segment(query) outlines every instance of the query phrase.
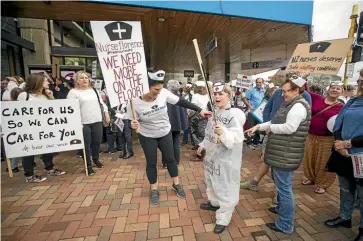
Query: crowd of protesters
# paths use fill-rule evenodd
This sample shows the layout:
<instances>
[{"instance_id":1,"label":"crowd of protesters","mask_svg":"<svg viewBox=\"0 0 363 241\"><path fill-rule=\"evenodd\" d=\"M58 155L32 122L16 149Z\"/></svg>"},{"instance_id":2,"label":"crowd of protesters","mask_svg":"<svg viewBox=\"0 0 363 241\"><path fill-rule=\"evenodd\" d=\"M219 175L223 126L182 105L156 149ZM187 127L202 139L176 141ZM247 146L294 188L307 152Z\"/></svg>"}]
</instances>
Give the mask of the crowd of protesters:
<instances>
[{"instance_id":1,"label":"crowd of protesters","mask_svg":"<svg viewBox=\"0 0 363 241\"><path fill-rule=\"evenodd\" d=\"M341 82L333 82L326 89L318 85L308 87L307 76L301 76L297 73L287 73L286 78L280 87L267 83L261 78L257 78L254 86L248 89L234 87L229 84L220 82L214 84L199 80L194 83L188 83L184 86L177 80L164 81L165 71L148 71L149 92L133 101L133 111L130 103L112 108L104 84L100 91L94 88L89 73L82 71L77 72L72 80L58 78L52 79L39 74L31 74L25 80L17 76L4 78L1 83L1 101L32 101L36 100L49 101L53 99L79 99L85 146L85 155L88 176L95 175L94 167L103 169L104 165L100 158L100 153L109 154L120 152L119 158L128 159L133 157L132 128L137 133L138 139L146 158L146 172L150 187L150 202L155 205L159 204L157 148L162 152L161 164L168 172L173 182L172 188L181 199L187 197L179 178L180 150L182 145L188 145L195 152L189 161L203 161L208 202L200 204L200 209L216 211L216 224L213 232L221 233L230 222L234 208L238 204L240 187L254 191L258 191L260 180L270 171L276 187L275 205L268 210L280 216L275 222L266 224L271 230L291 234L294 229L294 203L292 183L293 174L303 162L304 178L301 185L315 185L314 190L315 194L324 194L338 176L340 188L340 209L338 217L324 222L329 227L351 227L352 212L356 202L360 203L361 219L357 241L363 240L363 199L363 182L354 176L351 155L363 153L363 70L361 70L357 89L350 85L346 86ZM53 161L55 152L41 155L47 175L41 176L35 174L34 169L36 165L34 156L11 159L12 172L19 172L18 163L21 159L26 182L43 182L50 176L65 175L65 171L55 168ZM243 145L253 149L261 147L261 162L258 172L253 179L240 183L240 171L242 164L242 151ZM253 113L264 104L261 120ZM101 151L101 143L104 138L107 143L107 150ZM2 143L2 158L6 159L4 148ZM78 155L83 156L83 150Z\"/></svg>"}]
</instances>

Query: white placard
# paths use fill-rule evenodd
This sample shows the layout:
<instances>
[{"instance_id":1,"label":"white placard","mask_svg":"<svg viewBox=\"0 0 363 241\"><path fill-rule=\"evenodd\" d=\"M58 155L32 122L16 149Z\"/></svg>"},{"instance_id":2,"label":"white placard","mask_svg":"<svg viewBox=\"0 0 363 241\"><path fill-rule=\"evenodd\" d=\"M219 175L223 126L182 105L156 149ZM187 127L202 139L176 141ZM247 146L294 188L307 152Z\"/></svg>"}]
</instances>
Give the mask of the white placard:
<instances>
[{"instance_id":1,"label":"white placard","mask_svg":"<svg viewBox=\"0 0 363 241\"><path fill-rule=\"evenodd\" d=\"M102 91L102 88L103 80L97 79L94 81L94 88L95 88L100 91Z\"/></svg>"},{"instance_id":2,"label":"white placard","mask_svg":"<svg viewBox=\"0 0 363 241\"><path fill-rule=\"evenodd\" d=\"M353 164L354 173L354 177L357 178L363 178L363 153L358 153L356 154L352 154L351 156Z\"/></svg>"},{"instance_id":3,"label":"white placard","mask_svg":"<svg viewBox=\"0 0 363 241\"><path fill-rule=\"evenodd\" d=\"M141 23L137 21L91 21L91 25L99 61L102 71L111 106L114 107L145 94L149 91L147 70L144 49L141 26Z\"/></svg>"},{"instance_id":4,"label":"white placard","mask_svg":"<svg viewBox=\"0 0 363 241\"><path fill-rule=\"evenodd\" d=\"M348 63L347 68L347 77L352 78L353 78L354 72L354 63Z\"/></svg>"},{"instance_id":5,"label":"white placard","mask_svg":"<svg viewBox=\"0 0 363 241\"><path fill-rule=\"evenodd\" d=\"M61 76L68 80L74 79L76 72L77 71L70 70L72 71L63 70L65 71L61 70Z\"/></svg>"},{"instance_id":6,"label":"white placard","mask_svg":"<svg viewBox=\"0 0 363 241\"><path fill-rule=\"evenodd\" d=\"M1 124L6 155L9 158L19 157L80 149L84 148L83 134L78 100L63 99L61 100L35 101L12 101L2 102L2 111Z\"/></svg>"},{"instance_id":7,"label":"white placard","mask_svg":"<svg viewBox=\"0 0 363 241\"><path fill-rule=\"evenodd\" d=\"M252 80L250 76L242 75L243 74L238 74L237 76L236 87L246 89L248 89L252 87Z\"/></svg>"},{"instance_id":8,"label":"white placard","mask_svg":"<svg viewBox=\"0 0 363 241\"><path fill-rule=\"evenodd\" d=\"M255 109L250 113L261 123L263 123L263 111L267 103L267 100L263 100L261 104Z\"/></svg>"}]
</instances>

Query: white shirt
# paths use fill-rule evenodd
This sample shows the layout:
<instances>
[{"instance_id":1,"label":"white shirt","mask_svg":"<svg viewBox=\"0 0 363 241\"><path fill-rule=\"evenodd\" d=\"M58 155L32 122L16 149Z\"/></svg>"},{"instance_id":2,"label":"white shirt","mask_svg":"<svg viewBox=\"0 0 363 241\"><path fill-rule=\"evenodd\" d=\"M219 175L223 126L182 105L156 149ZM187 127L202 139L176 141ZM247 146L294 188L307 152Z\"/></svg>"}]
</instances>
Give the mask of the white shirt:
<instances>
[{"instance_id":1,"label":"white shirt","mask_svg":"<svg viewBox=\"0 0 363 241\"><path fill-rule=\"evenodd\" d=\"M271 121L260 124L260 131L264 131L270 128L271 132L275 134L284 134L289 135L295 133L298 128L301 122L302 122L306 119L307 115L307 111L303 104L299 103L296 103L290 110L287 114L286 123L282 124L271 124Z\"/></svg>"},{"instance_id":2,"label":"white shirt","mask_svg":"<svg viewBox=\"0 0 363 241\"><path fill-rule=\"evenodd\" d=\"M82 124L90 124L98 122L102 122L101 107L100 109L99 100L102 105L103 105L104 111L105 112L109 111L108 110L107 106L105 105L103 101L100 93L98 93L99 98L98 102L96 92L91 88L83 90L81 89L71 89L68 94L67 98L70 99L78 99L79 101L81 114L81 118Z\"/></svg>"},{"instance_id":3,"label":"white shirt","mask_svg":"<svg viewBox=\"0 0 363 241\"><path fill-rule=\"evenodd\" d=\"M342 100L345 104L350 100L350 97L340 96L339 95L338 100Z\"/></svg>"},{"instance_id":4,"label":"white shirt","mask_svg":"<svg viewBox=\"0 0 363 241\"><path fill-rule=\"evenodd\" d=\"M29 94L29 100L48 100L48 98L46 96L42 95ZM19 101L26 101L27 97L27 93L25 92L21 92L23 93L20 93L17 99Z\"/></svg>"},{"instance_id":5,"label":"white shirt","mask_svg":"<svg viewBox=\"0 0 363 241\"><path fill-rule=\"evenodd\" d=\"M166 135L171 131L171 127L167 110L167 103L175 105L179 101L179 97L175 95L167 89L163 88L160 93L155 100L151 102L147 102L139 98L133 99L136 114L136 118L139 122L139 133L144 136L152 138L158 138L162 137ZM133 119L131 107L131 104L129 104L127 109L128 117L131 121Z\"/></svg>"},{"instance_id":6,"label":"white shirt","mask_svg":"<svg viewBox=\"0 0 363 241\"><path fill-rule=\"evenodd\" d=\"M194 94L191 102L192 103L196 105L201 108L201 109L206 110L208 105L209 99L208 94L204 95L196 94Z\"/></svg>"}]
</instances>

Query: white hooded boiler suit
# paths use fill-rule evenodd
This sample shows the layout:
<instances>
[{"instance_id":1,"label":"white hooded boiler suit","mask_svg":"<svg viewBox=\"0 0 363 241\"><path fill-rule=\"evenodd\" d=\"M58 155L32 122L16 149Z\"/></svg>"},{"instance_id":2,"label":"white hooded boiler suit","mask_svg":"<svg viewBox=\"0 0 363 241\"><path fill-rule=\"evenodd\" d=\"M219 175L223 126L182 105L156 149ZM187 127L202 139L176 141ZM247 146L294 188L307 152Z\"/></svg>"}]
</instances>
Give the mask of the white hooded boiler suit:
<instances>
[{"instance_id":1,"label":"white hooded boiler suit","mask_svg":"<svg viewBox=\"0 0 363 241\"><path fill-rule=\"evenodd\" d=\"M204 139L200 144L206 151L206 155L204 159L204 164L205 180L207 188L206 192L207 192L208 199L213 206L217 206L221 207L216 212L216 224L227 226L231 219L235 206L239 203L240 180L240 171L242 163L242 155L244 135L243 126L246 120L245 114L240 109L234 108L229 108L225 110L216 109L216 119L223 127L223 133L220 137L214 133L215 129L215 124L213 118L210 118L207 125Z\"/></svg>"}]
</instances>

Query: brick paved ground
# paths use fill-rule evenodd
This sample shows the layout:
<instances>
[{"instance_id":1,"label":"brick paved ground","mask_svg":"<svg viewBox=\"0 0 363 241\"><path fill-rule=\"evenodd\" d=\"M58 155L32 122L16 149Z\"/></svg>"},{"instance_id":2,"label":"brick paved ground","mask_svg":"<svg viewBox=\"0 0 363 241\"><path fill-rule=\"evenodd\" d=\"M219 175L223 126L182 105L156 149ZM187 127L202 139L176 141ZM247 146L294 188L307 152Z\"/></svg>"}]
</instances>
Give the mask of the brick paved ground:
<instances>
[{"instance_id":1,"label":"brick paved ground","mask_svg":"<svg viewBox=\"0 0 363 241\"><path fill-rule=\"evenodd\" d=\"M337 216L339 201L339 193L336 185L323 195L315 195L311 187L304 187L300 185L302 174L301 168L294 174L294 191L296 202L296 213L295 217L296 231L291 235L271 232L264 224L275 220L277 216L268 212L273 196L274 186L270 177L263 178L260 191L256 192L241 190L239 203L233 215L233 220L226 231L219 235L213 233L215 218L213 212L199 210L199 204L206 201L205 188L201 163L192 163L188 161L191 152L189 148L183 146L180 175L187 194L186 200L179 199L171 189L171 182L166 170L159 167L160 197L160 207L150 207L148 193L149 187L145 173L145 161L141 148L136 146L136 158L128 161L118 160L116 156L101 155L106 165L104 169L98 170L95 176L86 177L83 171L83 161L76 157L74 152L57 156L55 162L59 168L68 172L66 176L52 178L40 184L25 184L22 172L17 174L11 179L2 171L1 198L2 240L13 241L53 241L57 240L80 241L134 240L185 241L233 240L237 241L268 240L322 240L326 241L341 240L350 240L356 235L359 215L354 213L354 228L332 230L325 227L323 223L326 219ZM242 179L249 179L255 172L259 163L259 150L245 149L242 172ZM43 173L42 162L38 160L37 174ZM2 170L6 169L3 161Z\"/></svg>"}]
</instances>

